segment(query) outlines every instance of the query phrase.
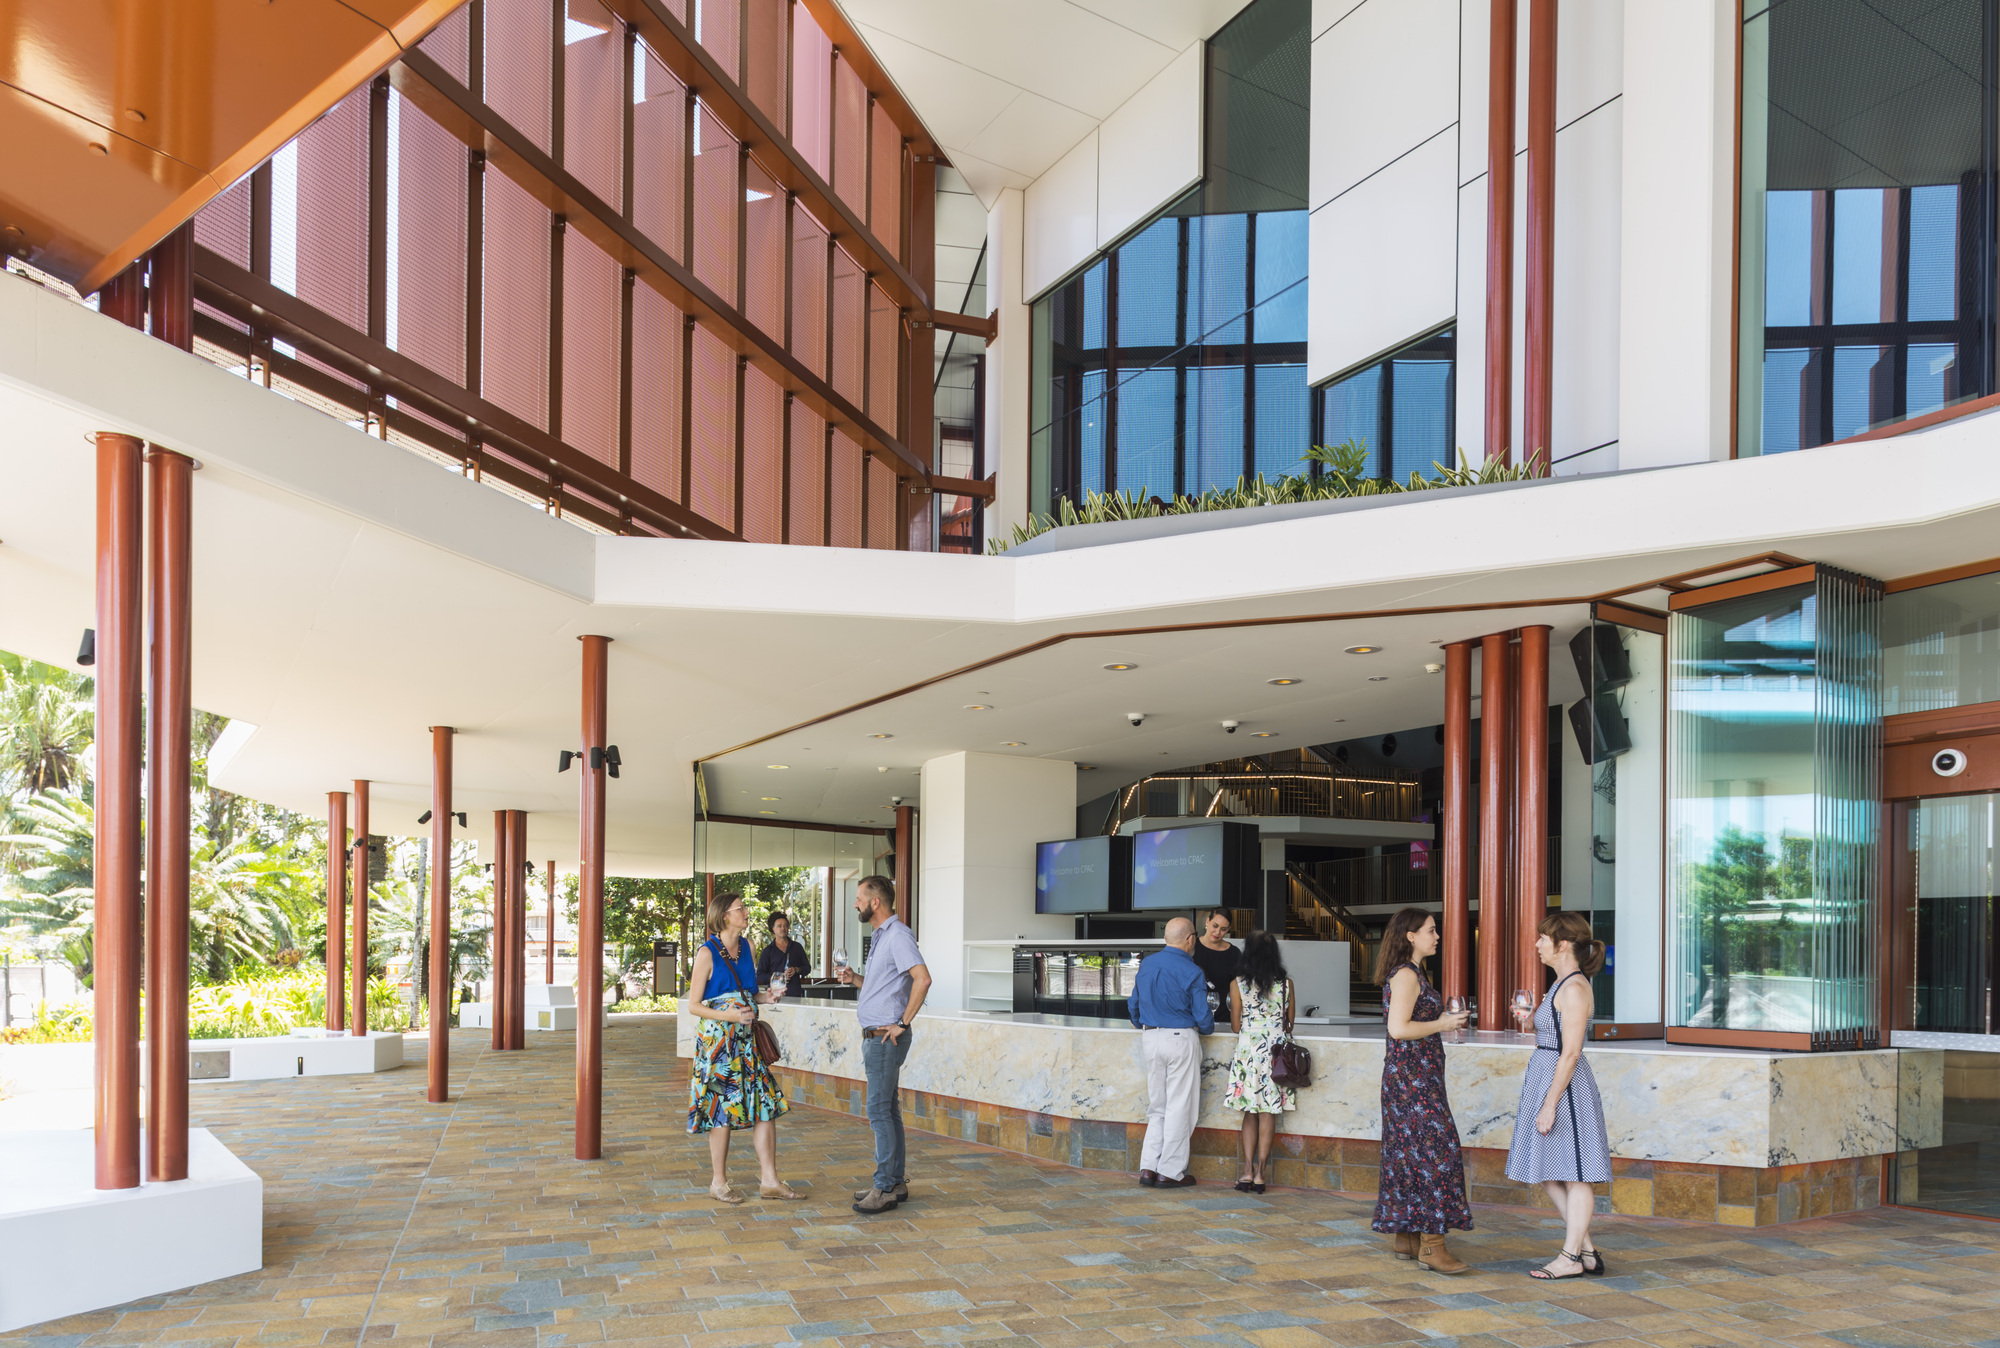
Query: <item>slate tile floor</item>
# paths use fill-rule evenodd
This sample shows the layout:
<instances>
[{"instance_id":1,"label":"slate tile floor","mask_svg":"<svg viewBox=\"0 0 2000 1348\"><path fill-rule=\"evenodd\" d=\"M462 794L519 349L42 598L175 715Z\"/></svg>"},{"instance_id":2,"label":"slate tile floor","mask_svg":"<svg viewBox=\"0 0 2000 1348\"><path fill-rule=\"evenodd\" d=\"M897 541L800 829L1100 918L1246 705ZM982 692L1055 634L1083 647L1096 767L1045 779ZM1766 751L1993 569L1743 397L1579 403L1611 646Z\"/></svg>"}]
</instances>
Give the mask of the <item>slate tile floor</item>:
<instances>
[{"instance_id":1,"label":"slate tile floor","mask_svg":"<svg viewBox=\"0 0 2000 1348\"><path fill-rule=\"evenodd\" d=\"M1557 1247L1561 1234L1539 1212L1484 1208L1456 1246L1478 1269L1454 1280L1390 1259L1367 1228L1369 1203L1319 1193L1274 1191L1258 1199L1208 1186L1164 1193L1137 1188L1128 1176L1082 1172L912 1133L913 1202L882 1218L852 1214L847 1195L869 1170L870 1136L859 1120L798 1108L780 1124L783 1171L810 1200L723 1208L706 1199L706 1143L684 1135L685 1076L666 1023L615 1025L606 1033L606 1161L586 1166L570 1159L570 1036L535 1035L526 1053L489 1053L484 1030L453 1035L452 1102L427 1105L421 1060L395 1073L197 1087L194 1112L266 1178L265 1269L255 1274L20 1332L0 1342L64 1348L136 1344L214 1345L390 1343L418 1348L556 1348L609 1341L627 1345L1033 1345L1166 1344L1447 1348L1716 1347L1781 1342L1791 1348L2000 1348L2000 1225L1884 1209L1760 1234L1653 1219L1604 1218L1598 1238L1614 1276L1542 1286L1523 1274ZM737 1179L754 1193L755 1173L745 1146Z\"/></svg>"}]
</instances>

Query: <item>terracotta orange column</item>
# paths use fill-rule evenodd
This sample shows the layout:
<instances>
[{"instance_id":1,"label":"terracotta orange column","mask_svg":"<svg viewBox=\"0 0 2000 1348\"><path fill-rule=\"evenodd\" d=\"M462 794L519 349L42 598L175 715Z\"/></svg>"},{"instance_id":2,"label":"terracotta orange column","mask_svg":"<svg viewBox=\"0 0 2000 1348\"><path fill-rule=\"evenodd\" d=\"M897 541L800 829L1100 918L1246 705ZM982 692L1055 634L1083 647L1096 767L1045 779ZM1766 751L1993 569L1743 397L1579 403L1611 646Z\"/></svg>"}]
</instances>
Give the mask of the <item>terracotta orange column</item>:
<instances>
[{"instance_id":1,"label":"terracotta orange column","mask_svg":"<svg viewBox=\"0 0 2000 1348\"><path fill-rule=\"evenodd\" d=\"M1517 716L1520 792L1516 807L1516 875L1514 889L1514 985L1539 994L1543 985L1542 970L1535 949L1539 925L1546 912L1548 861L1548 734L1549 626L1533 626L1522 629Z\"/></svg>"},{"instance_id":2,"label":"terracotta orange column","mask_svg":"<svg viewBox=\"0 0 2000 1348\"><path fill-rule=\"evenodd\" d=\"M368 1032L367 999L369 870L369 782L357 780L353 782L353 845L351 851L353 869L351 887L352 959L350 967L349 1034L356 1037L365 1037Z\"/></svg>"},{"instance_id":3,"label":"terracotta orange column","mask_svg":"<svg viewBox=\"0 0 2000 1348\"><path fill-rule=\"evenodd\" d=\"M1530 0L1527 187L1524 317L1523 432L1520 461L1542 476L1550 472L1552 441L1553 296L1556 133L1556 72L1558 0Z\"/></svg>"},{"instance_id":4,"label":"terracotta orange column","mask_svg":"<svg viewBox=\"0 0 2000 1348\"><path fill-rule=\"evenodd\" d=\"M141 905L142 827L141 823L143 548L142 442L129 434L96 434L96 608L95 721L93 998L95 1091L94 1183L97 1189L134 1188L140 1184L140 987L143 957Z\"/></svg>"},{"instance_id":5,"label":"terracotta orange column","mask_svg":"<svg viewBox=\"0 0 2000 1348\"><path fill-rule=\"evenodd\" d=\"M431 868L429 974L430 1023L427 1062L427 1099L434 1104L448 1100L450 1005L451 992L449 954L451 942L451 842L453 779L453 727L432 726L433 770L431 817Z\"/></svg>"},{"instance_id":6,"label":"terracotta orange column","mask_svg":"<svg viewBox=\"0 0 2000 1348\"><path fill-rule=\"evenodd\" d=\"M493 860L491 868L491 923L490 944L491 992L488 1000L489 1046L494 1052L507 1049L508 992L511 984L507 969L509 951L508 880L508 852L511 841L506 810L496 810L493 814Z\"/></svg>"},{"instance_id":7,"label":"terracotta orange column","mask_svg":"<svg viewBox=\"0 0 2000 1348\"><path fill-rule=\"evenodd\" d=\"M601 756L607 737L608 637L592 635L582 636L581 725L584 758L582 762L578 954L574 1156L581 1161L602 1158L601 1100L602 1068L603 876L605 840L605 773Z\"/></svg>"},{"instance_id":8,"label":"terracotta orange column","mask_svg":"<svg viewBox=\"0 0 2000 1348\"><path fill-rule=\"evenodd\" d=\"M1469 990L1473 815L1471 772L1471 642L1457 642L1446 645L1441 865L1444 890L1442 988L1444 996L1466 996Z\"/></svg>"},{"instance_id":9,"label":"terracotta orange column","mask_svg":"<svg viewBox=\"0 0 2000 1348\"><path fill-rule=\"evenodd\" d=\"M148 453L148 554L150 642L148 669L145 892L146 984L145 1010L150 1080L146 1098L148 1174L156 1182L186 1179L188 1159L188 1043L191 694L191 480L195 463L181 454L155 448Z\"/></svg>"},{"instance_id":10,"label":"terracotta orange column","mask_svg":"<svg viewBox=\"0 0 2000 1348\"><path fill-rule=\"evenodd\" d=\"M915 810L911 805L895 806L894 823L895 871L892 878L896 887L896 909L898 918L914 930L915 902L914 886Z\"/></svg>"},{"instance_id":11,"label":"terracotta orange column","mask_svg":"<svg viewBox=\"0 0 2000 1348\"><path fill-rule=\"evenodd\" d=\"M1514 186L1517 15L1516 0L1490 0L1485 356L1485 458L1511 463Z\"/></svg>"},{"instance_id":12,"label":"terracotta orange column","mask_svg":"<svg viewBox=\"0 0 2000 1348\"><path fill-rule=\"evenodd\" d=\"M329 792L326 873L326 986L325 1029L335 1031L345 1030L346 887L348 851L348 796L346 792Z\"/></svg>"},{"instance_id":13,"label":"terracotta orange column","mask_svg":"<svg viewBox=\"0 0 2000 1348\"><path fill-rule=\"evenodd\" d=\"M1499 633L1481 639L1481 767L1479 785L1480 825L1479 939L1477 968L1478 1028L1484 1030L1505 1028L1504 1006L1508 993L1503 986L1503 951L1507 938L1504 923L1507 885L1506 804L1510 789L1511 763L1506 744L1508 687L1509 634Z\"/></svg>"},{"instance_id":14,"label":"terracotta orange column","mask_svg":"<svg viewBox=\"0 0 2000 1348\"><path fill-rule=\"evenodd\" d=\"M508 938L509 946L509 982L508 1049L525 1050L525 1028L527 864L526 811L513 810L508 812L510 894Z\"/></svg>"}]
</instances>

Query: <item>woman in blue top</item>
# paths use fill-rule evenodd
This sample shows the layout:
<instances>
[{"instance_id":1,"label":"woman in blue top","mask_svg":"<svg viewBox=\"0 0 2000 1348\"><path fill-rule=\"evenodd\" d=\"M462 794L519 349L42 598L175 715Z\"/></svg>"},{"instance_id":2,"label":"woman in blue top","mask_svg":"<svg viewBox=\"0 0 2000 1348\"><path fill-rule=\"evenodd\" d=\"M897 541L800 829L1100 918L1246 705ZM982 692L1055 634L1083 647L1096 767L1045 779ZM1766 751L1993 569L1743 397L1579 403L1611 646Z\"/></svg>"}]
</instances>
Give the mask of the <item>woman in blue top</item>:
<instances>
[{"instance_id":1,"label":"woman in blue top","mask_svg":"<svg viewBox=\"0 0 2000 1348\"><path fill-rule=\"evenodd\" d=\"M750 944L745 938L750 916L740 894L725 893L713 896L707 904L706 937L692 963L690 989L700 991L690 1005L700 1024L692 1065L688 1134L708 1133L712 1170L711 1196L722 1203L739 1204L745 1200L727 1183L726 1164L730 1133L736 1128L750 1128L761 1174L760 1197L793 1200L800 1197L777 1176L775 1120L789 1110L787 1102L769 1067L760 1060L753 1045L754 1002L773 1003L779 994L760 992Z\"/></svg>"}]
</instances>

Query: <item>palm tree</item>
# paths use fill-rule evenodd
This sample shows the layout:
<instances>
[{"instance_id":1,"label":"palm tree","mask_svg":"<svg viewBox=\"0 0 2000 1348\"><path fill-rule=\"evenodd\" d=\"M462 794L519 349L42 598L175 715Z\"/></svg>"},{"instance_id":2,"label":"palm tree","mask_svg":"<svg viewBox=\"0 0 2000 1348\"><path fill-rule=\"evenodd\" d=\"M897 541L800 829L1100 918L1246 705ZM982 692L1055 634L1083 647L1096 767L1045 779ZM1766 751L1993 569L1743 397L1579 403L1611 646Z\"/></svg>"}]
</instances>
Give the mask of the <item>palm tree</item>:
<instances>
[{"instance_id":1,"label":"palm tree","mask_svg":"<svg viewBox=\"0 0 2000 1348\"><path fill-rule=\"evenodd\" d=\"M73 790L83 778L82 753L93 740L93 680L71 672L0 651L0 794L10 799L17 794Z\"/></svg>"},{"instance_id":2,"label":"palm tree","mask_svg":"<svg viewBox=\"0 0 2000 1348\"><path fill-rule=\"evenodd\" d=\"M0 836L0 846L8 847L15 876L12 892L0 892L0 926L17 928L69 965L81 983L89 983L92 966L92 931L94 919L93 809L81 795L53 791L34 795L10 812L14 825L23 831Z\"/></svg>"}]
</instances>

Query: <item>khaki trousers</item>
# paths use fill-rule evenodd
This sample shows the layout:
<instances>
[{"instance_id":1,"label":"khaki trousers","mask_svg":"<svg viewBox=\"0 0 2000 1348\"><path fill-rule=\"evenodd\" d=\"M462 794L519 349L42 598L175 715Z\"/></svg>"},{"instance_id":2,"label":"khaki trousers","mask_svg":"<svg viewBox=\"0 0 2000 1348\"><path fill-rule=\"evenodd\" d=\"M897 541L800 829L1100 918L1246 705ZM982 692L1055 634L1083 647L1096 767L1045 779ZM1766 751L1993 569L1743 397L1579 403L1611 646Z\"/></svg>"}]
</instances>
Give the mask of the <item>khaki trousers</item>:
<instances>
[{"instance_id":1,"label":"khaki trousers","mask_svg":"<svg viewBox=\"0 0 2000 1348\"><path fill-rule=\"evenodd\" d=\"M1187 1173L1192 1132L1198 1118L1202 1039L1194 1028L1143 1030L1142 1048L1149 1094L1146 1128L1142 1149L1141 1170L1150 1170L1167 1179L1179 1179Z\"/></svg>"}]
</instances>

